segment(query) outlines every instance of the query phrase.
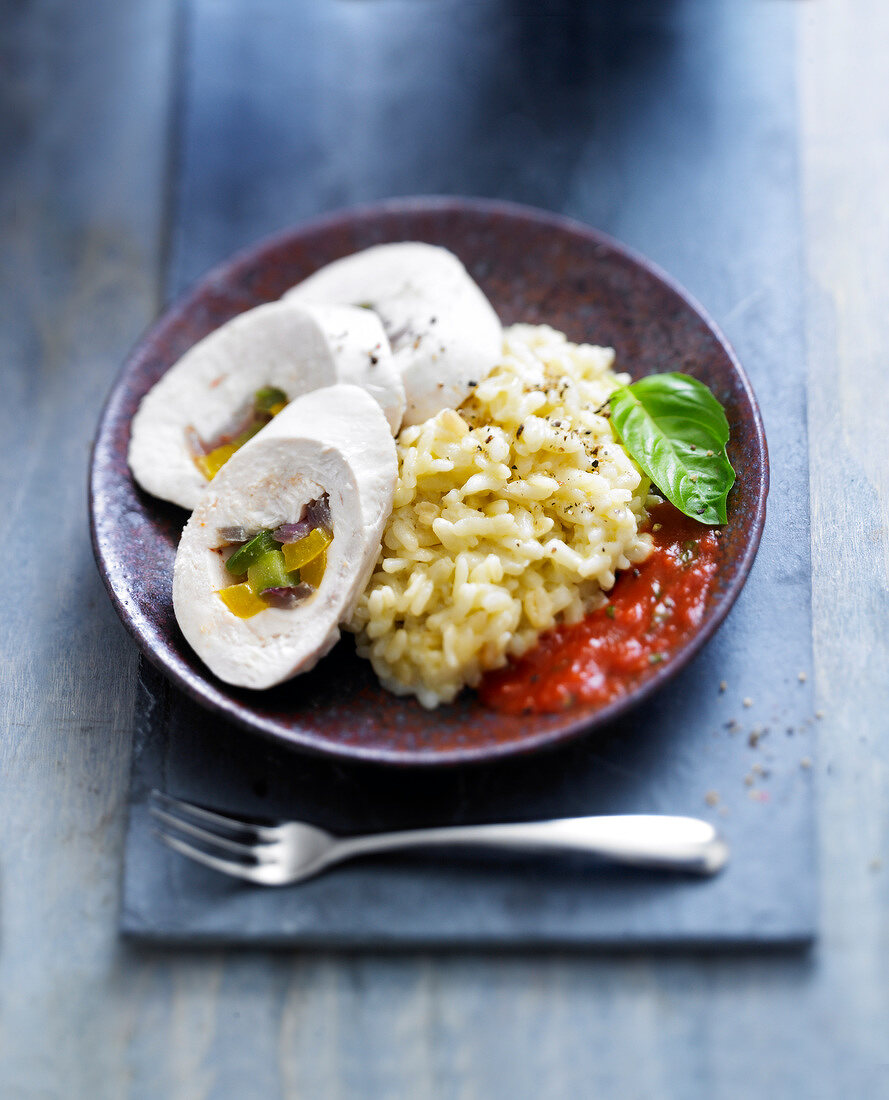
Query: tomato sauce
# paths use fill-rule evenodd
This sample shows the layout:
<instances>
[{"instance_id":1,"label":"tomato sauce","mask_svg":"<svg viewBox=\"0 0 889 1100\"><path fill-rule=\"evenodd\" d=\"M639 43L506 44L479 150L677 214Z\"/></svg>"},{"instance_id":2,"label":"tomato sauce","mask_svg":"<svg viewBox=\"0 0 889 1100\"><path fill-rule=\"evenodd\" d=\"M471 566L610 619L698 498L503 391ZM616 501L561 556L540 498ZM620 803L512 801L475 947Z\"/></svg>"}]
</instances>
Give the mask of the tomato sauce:
<instances>
[{"instance_id":1,"label":"tomato sauce","mask_svg":"<svg viewBox=\"0 0 889 1100\"><path fill-rule=\"evenodd\" d=\"M575 624L559 626L541 636L536 647L501 670L486 674L479 689L481 700L491 708L511 714L557 712L576 703L608 703L625 694L654 666L664 661L699 625L717 572L719 548L718 532L682 515L674 506L664 503L651 512L652 551L644 562L620 573L608 597L609 603Z\"/></svg>"}]
</instances>

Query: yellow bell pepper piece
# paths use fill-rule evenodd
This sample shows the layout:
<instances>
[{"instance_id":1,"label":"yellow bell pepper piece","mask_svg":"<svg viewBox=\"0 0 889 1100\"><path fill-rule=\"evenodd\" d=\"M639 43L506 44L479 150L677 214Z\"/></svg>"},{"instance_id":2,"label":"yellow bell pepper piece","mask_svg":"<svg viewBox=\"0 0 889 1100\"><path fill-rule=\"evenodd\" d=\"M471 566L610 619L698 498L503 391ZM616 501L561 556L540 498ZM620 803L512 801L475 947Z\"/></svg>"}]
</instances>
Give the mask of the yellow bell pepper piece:
<instances>
[{"instance_id":1,"label":"yellow bell pepper piece","mask_svg":"<svg viewBox=\"0 0 889 1100\"><path fill-rule=\"evenodd\" d=\"M301 569L315 558L330 545L333 536L321 528L315 528L308 535L294 543L285 544L282 549L287 570Z\"/></svg>"},{"instance_id":2,"label":"yellow bell pepper piece","mask_svg":"<svg viewBox=\"0 0 889 1100\"><path fill-rule=\"evenodd\" d=\"M300 577L303 582L307 583L317 590L320 586L326 569L327 559L326 549L322 549L320 553L300 569Z\"/></svg>"},{"instance_id":3,"label":"yellow bell pepper piece","mask_svg":"<svg viewBox=\"0 0 889 1100\"><path fill-rule=\"evenodd\" d=\"M269 604L264 600L254 594L248 583L235 584L217 591L217 594L229 610L238 617L242 619L247 619L268 608Z\"/></svg>"},{"instance_id":4,"label":"yellow bell pepper piece","mask_svg":"<svg viewBox=\"0 0 889 1100\"><path fill-rule=\"evenodd\" d=\"M197 467L208 480L212 480L223 466L236 451L260 431L266 424L287 406L286 394L274 387L265 387L256 392L253 422L230 442L221 445L204 454L194 454L193 459Z\"/></svg>"},{"instance_id":5,"label":"yellow bell pepper piece","mask_svg":"<svg viewBox=\"0 0 889 1100\"><path fill-rule=\"evenodd\" d=\"M229 443L216 448L204 455L195 455L194 460L199 470L208 480L212 480L223 466L239 448L239 443Z\"/></svg>"}]
</instances>

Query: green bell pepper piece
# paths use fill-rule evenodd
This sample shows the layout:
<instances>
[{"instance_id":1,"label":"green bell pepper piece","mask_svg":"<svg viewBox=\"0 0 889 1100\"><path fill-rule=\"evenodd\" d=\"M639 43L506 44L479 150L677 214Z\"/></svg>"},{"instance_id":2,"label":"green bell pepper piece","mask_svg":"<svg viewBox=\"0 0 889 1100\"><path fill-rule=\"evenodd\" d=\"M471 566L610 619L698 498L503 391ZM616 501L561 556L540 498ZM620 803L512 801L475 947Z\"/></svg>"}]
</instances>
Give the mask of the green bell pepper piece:
<instances>
[{"instance_id":1,"label":"green bell pepper piece","mask_svg":"<svg viewBox=\"0 0 889 1100\"><path fill-rule=\"evenodd\" d=\"M288 398L285 392L273 386L267 386L256 391L254 397L254 408L259 413L268 413L273 411L276 406L285 405L288 403Z\"/></svg>"},{"instance_id":2,"label":"green bell pepper piece","mask_svg":"<svg viewBox=\"0 0 889 1100\"><path fill-rule=\"evenodd\" d=\"M291 587L299 583L300 576L298 571L288 571L285 565L284 556L280 549L267 551L247 569L248 584L255 595L259 596L267 589L285 587Z\"/></svg>"},{"instance_id":3,"label":"green bell pepper piece","mask_svg":"<svg viewBox=\"0 0 889 1100\"><path fill-rule=\"evenodd\" d=\"M231 555L226 562L226 569L232 576L238 576L248 571L249 567L259 560L262 556L272 550L279 550L281 545L274 540L271 530L263 529Z\"/></svg>"}]
</instances>

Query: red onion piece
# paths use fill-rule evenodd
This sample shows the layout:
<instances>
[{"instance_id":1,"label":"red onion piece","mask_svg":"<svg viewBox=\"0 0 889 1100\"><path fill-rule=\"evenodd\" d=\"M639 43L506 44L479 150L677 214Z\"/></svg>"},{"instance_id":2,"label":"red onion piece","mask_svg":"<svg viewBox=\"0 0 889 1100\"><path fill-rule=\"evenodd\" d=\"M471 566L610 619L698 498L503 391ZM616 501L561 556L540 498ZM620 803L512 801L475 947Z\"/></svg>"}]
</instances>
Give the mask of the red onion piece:
<instances>
[{"instance_id":1,"label":"red onion piece","mask_svg":"<svg viewBox=\"0 0 889 1100\"><path fill-rule=\"evenodd\" d=\"M273 532L273 536L276 541L283 544L293 543L298 541L310 533L312 526L307 520L301 520L295 523L287 524L282 525Z\"/></svg>"},{"instance_id":2,"label":"red onion piece","mask_svg":"<svg viewBox=\"0 0 889 1100\"><path fill-rule=\"evenodd\" d=\"M186 440L187 445L190 452L195 457L209 453L198 433L193 425L188 425L185 430Z\"/></svg>"},{"instance_id":3,"label":"red onion piece","mask_svg":"<svg viewBox=\"0 0 889 1100\"><path fill-rule=\"evenodd\" d=\"M293 587L280 587L265 589L262 593L262 598L268 602L271 606L282 609L291 609L314 593L315 589L307 583L301 583Z\"/></svg>"},{"instance_id":4,"label":"red onion piece","mask_svg":"<svg viewBox=\"0 0 889 1100\"><path fill-rule=\"evenodd\" d=\"M229 543L246 543L251 537L250 533L243 527L239 526L223 527L218 529L218 537L222 540Z\"/></svg>"},{"instance_id":5,"label":"red onion piece","mask_svg":"<svg viewBox=\"0 0 889 1100\"><path fill-rule=\"evenodd\" d=\"M312 501L304 506L301 517L296 523L284 524L277 528L272 536L283 545L296 542L308 535L313 529L318 528L325 530L328 534L332 534L332 521L328 494L325 493L321 498Z\"/></svg>"},{"instance_id":6,"label":"red onion piece","mask_svg":"<svg viewBox=\"0 0 889 1100\"><path fill-rule=\"evenodd\" d=\"M310 502L305 509L302 518L311 524L311 528L320 528L332 535L332 521L328 494L325 493L321 498Z\"/></svg>"},{"instance_id":7,"label":"red onion piece","mask_svg":"<svg viewBox=\"0 0 889 1100\"><path fill-rule=\"evenodd\" d=\"M259 420L260 427L264 425L265 418L257 418L252 400L240 408L230 420L209 440L200 440L203 452L209 454L215 449L233 442L245 433L256 427Z\"/></svg>"}]
</instances>

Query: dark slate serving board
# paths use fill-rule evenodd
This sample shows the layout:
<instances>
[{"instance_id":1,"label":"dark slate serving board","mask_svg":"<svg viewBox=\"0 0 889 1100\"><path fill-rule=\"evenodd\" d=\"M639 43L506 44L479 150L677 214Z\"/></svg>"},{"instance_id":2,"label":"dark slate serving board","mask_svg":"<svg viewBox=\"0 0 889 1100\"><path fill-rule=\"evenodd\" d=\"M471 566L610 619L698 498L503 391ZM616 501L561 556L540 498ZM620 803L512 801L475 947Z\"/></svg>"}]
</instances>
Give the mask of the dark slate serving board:
<instances>
[{"instance_id":1,"label":"dark slate serving board","mask_svg":"<svg viewBox=\"0 0 889 1100\"><path fill-rule=\"evenodd\" d=\"M169 290L174 295L205 268L260 235L334 206L397 194L441 192L489 195L527 202L573 215L621 238L659 262L701 299L728 332L758 392L770 446L772 485L765 536L747 588L711 645L669 688L603 735L538 758L438 775L344 767L288 753L206 715L144 665L137 707L132 797L121 924L127 934L156 940L347 946L518 946L802 943L814 935L816 888L813 839L811 650L807 459L792 75L787 69L791 15L783 4L622 3L488 6L450 0L434 5L258 0L249 24L236 0L195 0L188 9ZM426 824L620 812L691 813L715 820L732 846L732 862L720 877L706 881L593 866L577 860L393 858L345 867L304 886L276 891L245 888L168 853L151 835L145 800L151 786L235 811L301 817L344 832Z\"/></svg>"}]
</instances>

